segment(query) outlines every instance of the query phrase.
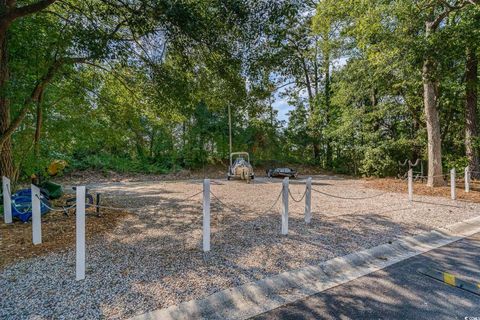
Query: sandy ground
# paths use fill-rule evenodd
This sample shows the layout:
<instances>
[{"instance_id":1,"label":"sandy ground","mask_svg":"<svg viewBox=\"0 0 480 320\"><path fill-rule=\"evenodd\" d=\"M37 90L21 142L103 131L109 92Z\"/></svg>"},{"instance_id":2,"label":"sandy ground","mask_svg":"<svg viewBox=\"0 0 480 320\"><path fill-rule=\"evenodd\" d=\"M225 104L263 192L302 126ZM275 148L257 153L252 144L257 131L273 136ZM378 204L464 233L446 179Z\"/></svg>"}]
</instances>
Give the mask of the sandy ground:
<instances>
[{"instance_id":1,"label":"sandy ground","mask_svg":"<svg viewBox=\"0 0 480 320\"><path fill-rule=\"evenodd\" d=\"M23 318L36 319L59 318L124 318L209 295L217 291L289 270L311 265L342 255L388 242L396 238L446 226L478 215L480 205L463 201L455 201L439 197L416 196L414 203L408 203L406 193L387 192L367 187L367 182L318 175L314 180L313 189L333 196L312 192L312 222L307 226L304 221L304 201L297 203L290 198L289 236L281 236L280 200L272 207L281 190L281 181L260 179L252 184L236 181L212 180L212 238L211 253L201 252L202 222L201 194L191 197L202 190L202 181L188 181L122 182L97 184L90 187L102 192L111 205L128 208L136 214L127 216L106 234L87 238L87 279L81 282L74 281L75 254L72 250L24 260L8 266L0 272L0 285L2 298L0 304L0 318ZM292 195L298 200L302 197L305 187L297 182L290 185Z\"/></svg>"}]
</instances>

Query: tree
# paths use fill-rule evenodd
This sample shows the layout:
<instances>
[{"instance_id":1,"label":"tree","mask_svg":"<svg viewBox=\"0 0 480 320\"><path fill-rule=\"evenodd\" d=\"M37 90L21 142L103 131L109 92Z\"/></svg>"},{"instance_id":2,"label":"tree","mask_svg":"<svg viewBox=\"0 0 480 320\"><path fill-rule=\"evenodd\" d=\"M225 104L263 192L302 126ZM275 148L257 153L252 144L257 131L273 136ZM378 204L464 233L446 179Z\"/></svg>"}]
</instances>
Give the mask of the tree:
<instances>
[{"instance_id":1,"label":"tree","mask_svg":"<svg viewBox=\"0 0 480 320\"><path fill-rule=\"evenodd\" d=\"M475 46L472 47L468 47L466 51L466 68L465 73L466 83L465 106L466 113L465 118L466 118L465 129L465 148L470 170L473 171L475 176L478 176L479 166L478 151L475 146L475 142L478 138L477 120L478 94L478 59Z\"/></svg>"},{"instance_id":2,"label":"tree","mask_svg":"<svg viewBox=\"0 0 480 320\"><path fill-rule=\"evenodd\" d=\"M437 62L435 56L435 47L431 44L435 42L432 39L446 18L455 11L460 10L470 4L475 4L477 1L472 0L468 1L460 0L451 2L443 1L427 2L425 8L426 13L425 26L425 40L427 46L423 62L422 74L424 105L424 109L427 128L428 144L428 178L427 185L432 187L436 186L440 186L444 184L442 165L442 159L440 123L438 109L438 102L439 98L438 87L438 77L436 74Z\"/></svg>"},{"instance_id":3,"label":"tree","mask_svg":"<svg viewBox=\"0 0 480 320\"><path fill-rule=\"evenodd\" d=\"M8 76L10 69L10 63L17 63L7 59L8 50L6 34L10 33L10 43L18 40L18 30L12 31L12 27L27 27L28 32L33 32L28 27L39 22L32 18L35 14L42 13L57 1L45 0L24 6L18 7L16 1L6 1L3 8L6 13L1 17L0 26L0 39L3 43L4 52L2 54L0 78L0 85L3 94L0 98L0 148L1 152L0 161L0 173L16 180L18 169L13 162L11 137L22 123L32 107L40 103L47 86L65 66L71 66L84 63L90 63L107 55L110 50L112 39L117 39L118 33L124 30L126 21L121 19L112 19L112 12L99 1L94 0L75 5L69 2L63 2L61 7L45 13L51 15L54 19L41 19L40 23L39 36L45 41L33 50L37 53L41 52L44 56L45 67L34 81L33 88L21 98L17 97L17 108L12 112L11 101L7 93L15 90L14 85L8 83ZM52 29L45 28L44 21L50 22L46 24ZM16 114L15 118L11 120L11 114ZM116 14L120 9L116 6ZM36 125L40 128L41 122ZM36 136L39 138L39 129ZM33 69L30 65L28 69Z\"/></svg>"},{"instance_id":4,"label":"tree","mask_svg":"<svg viewBox=\"0 0 480 320\"><path fill-rule=\"evenodd\" d=\"M18 6L16 0L0 0L0 174L8 177L15 178L15 168L13 162L11 136L20 122L22 121L22 117L11 120L11 111L8 96L8 81L9 77L8 54L8 47L7 34L10 27L15 20L34 14L46 8L57 0L44 0L23 6ZM36 102L40 96L41 88L45 82L50 80L47 74L43 81L37 87L28 99Z\"/></svg>"},{"instance_id":5,"label":"tree","mask_svg":"<svg viewBox=\"0 0 480 320\"><path fill-rule=\"evenodd\" d=\"M480 170L479 164L478 145L478 115L477 111L478 105L478 48L477 44L480 39L479 25L480 12L480 8L475 8L475 10L468 10L459 15L461 20L458 25L454 35L461 39L459 47L461 51L459 55L465 55L465 66L464 73L465 91L464 102L465 108L464 113L465 117L464 130L464 136L465 152L470 170L472 171L472 175L477 177Z\"/></svg>"},{"instance_id":6,"label":"tree","mask_svg":"<svg viewBox=\"0 0 480 320\"><path fill-rule=\"evenodd\" d=\"M448 31L459 21L446 19L453 14L465 10L477 1L425 1L415 2L407 1L385 2L373 0L371 1L355 1L347 12L345 20L345 29L343 35L354 48L352 52L354 56L363 55L370 60L372 65L376 65L388 71L379 71L388 77L381 80L394 86L390 92L395 96L405 95L405 89L396 89L401 83L395 84L394 80L406 83L407 79L398 77L409 65L420 69L423 101L424 117L426 125L428 164L428 186L443 185L441 120L439 113L442 93L439 89L443 75L439 73L441 65L453 53L443 45L449 36ZM371 93L372 107L381 101L378 94L378 89L373 86ZM319 6L318 12L324 11L323 4Z\"/></svg>"},{"instance_id":7,"label":"tree","mask_svg":"<svg viewBox=\"0 0 480 320\"><path fill-rule=\"evenodd\" d=\"M340 36L347 20L346 9L345 5L338 5L337 1L327 1L320 2L317 8L316 14L313 19L313 30L318 36L316 50L320 50L321 64L321 72L323 80L323 100L321 104L323 111L323 127L328 128L333 113L331 101L332 89L331 69L333 68L333 62L345 53L345 46L344 39ZM326 168L332 168L332 147L331 138L327 132L324 132L325 142L325 148Z\"/></svg>"}]
</instances>

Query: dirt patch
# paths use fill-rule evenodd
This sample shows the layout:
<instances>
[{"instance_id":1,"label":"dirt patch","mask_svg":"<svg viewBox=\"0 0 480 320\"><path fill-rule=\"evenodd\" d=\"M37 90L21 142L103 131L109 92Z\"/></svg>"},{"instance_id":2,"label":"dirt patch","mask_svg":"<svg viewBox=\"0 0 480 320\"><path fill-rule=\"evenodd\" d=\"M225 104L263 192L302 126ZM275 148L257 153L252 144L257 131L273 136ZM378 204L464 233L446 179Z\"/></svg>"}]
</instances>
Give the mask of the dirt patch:
<instances>
[{"instance_id":1,"label":"dirt patch","mask_svg":"<svg viewBox=\"0 0 480 320\"><path fill-rule=\"evenodd\" d=\"M365 181L365 187L378 189L390 192L403 193L408 193L407 182L403 180L390 178L386 178L384 179L374 179ZM449 184L442 187L438 187L432 188L427 186L425 182L416 181L414 184L414 195L420 195L450 198L451 196L451 190ZM472 181L470 188L470 192L468 193L464 191L464 183L459 181L456 185L456 196L458 200L462 200L480 203L480 182L476 181Z\"/></svg>"},{"instance_id":2,"label":"dirt patch","mask_svg":"<svg viewBox=\"0 0 480 320\"><path fill-rule=\"evenodd\" d=\"M207 166L205 168L193 170L183 169L179 171L166 174L150 174L120 173L112 171L98 170L88 170L80 171L78 170L67 173L63 176L56 177L52 179L55 183L73 185L112 182L130 182L153 181L166 181L189 180L195 180L207 178L214 179L226 179L228 166L219 164ZM276 167L289 167L294 168L303 176L309 175L328 174L317 167L306 165L293 165L283 164ZM265 177L267 169L273 167L271 166L261 165L263 166L254 166L255 177Z\"/></svg>"},{"instance_id":3,"label":"dirt patch","mask_svg":"<svg viewBox=\"0 0 480 320\"><path fill-rule=\"evenodd\" d=\"M7 225L2 223L0 226L0 233L2 236L0 239L0 269L9 264L28 258L40 256L54 252L58 252L73 248L75 244L75 229L76 217L72 208L67 216L62 212L50 212L42 217L42 244L34 246L32 242L32 229L31 222L27 223L22 223L16 220L13 224ZM113 230L116 225L130 213L122 211L106 209L101 209L100 216L97 218L94 207L87 209L86 228L86 234L87 238L101 235ZM56 205L64 204L64 201L59 200Z\"/></svg>"}]
</instances>

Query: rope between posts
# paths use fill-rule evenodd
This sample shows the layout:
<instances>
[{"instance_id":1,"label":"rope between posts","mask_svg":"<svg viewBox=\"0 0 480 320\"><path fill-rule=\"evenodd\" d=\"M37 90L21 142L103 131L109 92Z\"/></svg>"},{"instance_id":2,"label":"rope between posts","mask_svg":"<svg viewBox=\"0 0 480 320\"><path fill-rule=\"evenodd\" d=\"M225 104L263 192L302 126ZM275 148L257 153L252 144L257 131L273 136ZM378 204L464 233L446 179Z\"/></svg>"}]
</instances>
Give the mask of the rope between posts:
<instances>
[{"instance_id":1,"label":"rope between posts","mask_svg":"<svg viewBox=\"0 0 480 320\"><path fill-rule=\"evenodd\" d=\"M282 194L282 191L280 191L276 199L273 204L272 204L270 208L260 214L262 215L271 211L275 206L279 200Z\"/></svg>"},{"instance_id":2,"label":"rope between posts","mask_svg":"<svg viewBox=\"0 0 480 320\"><path fill-rule=\"evenodd\" d=\"M86 207L94 207L104 209L116 210L121 211L134 210L143 209L141 208L124 208L116 207L102 206L88 203L87 201L85 204ZM76 207L78 205L74 204L73 205L66 207L62 207L62 209L57 209L50 206L45 202L41 200L42 204L50 210L56 212L65 212L63 211L69 210Z\"/></svg>"},{"instance_id":3,"label":"rope between posts","mask_svg":"<svg viewBox=\"0 0 480 320\"><path fill-rule=\"evenodd\" d=\"M210 192L210 193L214 199L218 201L218 202L229 210L233 212L237 211L236 210L235 208L231 207L230 206L226 204L222 201L211 191Z\"/></svg>"},{"instance_id":4,"label":"rope between posts","mask_svg":"<svg viewBox=\"0 0 480 320\"><path fill-rule=\"evenodd\" d=\"M450 174L449 173L440 175L434 175L432 176L415 174L415 172L413 172L412 179L416 180L419 179L427 179L430 177L434 178L437 177L449 178L450 176ZM407 181L408 179L408 172L403 175L398 175L398 178L403 181Z\"/></svg>"},{"instance_id":5,"label":"rope between posts","mask_svg":"<svg viewBox=\"0 0 480 320\"><path fill-rule=\"evenodd\" d=\"M143 207L132 208L128 208L114 207L98 205L86 203L86 205L90 207L94 207L102 209L106 209L113 210L121 211L136 210L143 209Z\"/></svg>"},{"instance_id":6,"label":"rope between posts","mask_svg":"<svg viewBox=\"0 0 480 320\"><path fill-rule=\"evenodd\" d=\"M291 192L290 188L288 188L288 191L291 198L294 202L301 202L304 198L307 192L306 188L303 194L300 199L296 200L298 199L295 199Z\"/></svg>"},{"instance_id":7,"label":"rope between posts","mask_svg":"<svg viewBox=\"0 0 480 320\"><path fill-rule=\"evenodd\" d=\"M63 211L68 210L76 206L76 204L73 205L69 207L62 207L62 209L56 209L48 205L48 203L43 200L36 194L35 197L40 200L41 204L42 204L47 208L52 211L61 212L65 212Z\"/></svg>"},{"instance_id":8,"label":"rope between posts","mask_svg":"<svg viewBox=\"0 0 480 320\"><path fill-rule=\"evenodd\" d=\"M275 201L274 202L267 210L263 211L260 215L262 215L272 210L273 208L277 203L281 196L282 192L280 191ZM222 201L211 191L212 196L221 204L231 211L234 212L237 210L227 205Z\"/></svg>"},{"instance_id":9,"label":"rope between posts","mask_svg":"<svg viewBox=\"0 0 480 320\"><path fill-rule=\"evenodd\" d=\"M236 210L231 207L227 205L222 201L211 191L210 192L210 193L214 199L231 211L233 213L237 215L239 215L240 214ZM264 211L259 214L257 214L261 216L271 211L275 206L278 202L282 194L281 190L276 199L273 203L268 209ZM230 228L232 228L239 224L244 223L244 221L240 221L230 226ZM217 234L217 232L216 232L211 235L212 242L215 238Z\"/></svg>"},{"instance_id":10,"label":"rope between posts","mask_svg":"<svg viewBox=\"0 0 480 320\"><path fill-rule=\"evenodd\" d=\"M87 202L84 204L88 207L93 207L103 209L115 210L119 211L138 210L145 208L143 207L130 208L120 207L116 207L108 206L93 204ZM50 210L56 212L65 212L65 211L76 207L76 204L66 207L62 207L62 209L57 209L50 206L44 201L36 195L36 197L40 200L42 204ZM204 191L201 191L194 194L183 199L182 198L183 201L188 200L202 193Z\"/></svg>"},{"instance_id":11,"label":"rope between posts","mask_svg":"<svg viewBox=\"0 0 480 320\"><path fill-rule=\"evenodd\" d=\"M68 207L62 207L62 209L58 209L51 207L46 203L43 201L41 201L43 205L49 209L50 210L56 212L64 212L73 208L76 207L76 204L74 204Z\"/></svg>"},{"instance_id":12,"label":"rope between posts","mask_svg":"<svg viewBox=\"0 0 480 320\"><path fill-rule=\"evenodd\" d=\"M214 199L218 201L220 204L224 206L231 211L235 213L236 209L226 204L218 197L211 191L210 192L210 193ZM282 192L280 191L276 199L272 205L266 210L260 213L260 215L270 212L277 203L281 196Z\"/></svg>"},{"instance_id":13,"label":"rope between posts","mask_svg":"<svg viewBox=\"0 0 480 320\"><path fill-rule=\"evenodd\" d=\"M188 200L202 193L203 193L203 189L202 191L196 193L182 200Z\"/></svg>"},{"instance_id":14,"label":"rope between posts","mask_svg":"<svg viewBox=\"0 0 480 320\"><path fill-rule=\"evenodd\" d=\"M361 200L373 198L381 196L387 193L388 192L383 192L372 196L362 197L343 197L334 195L318 190L312 188L312 190L320 194L322 194L330 197L347 200Z\"/></svg>"},{"instance_id":15,"label":"rope between posts","mask_svg":"<svg viewBox=\"0 0 480 320\"><path fill-rule=\"evenodd\" d=\"M426 175L426 176L414 175L411 177L416 178L421 178L436 177L443 177L450 176L450 175L448 172L447 174L437 175L430 176ZM407 178L408 180L408 177Z\"/></svg>"}]
</instances>

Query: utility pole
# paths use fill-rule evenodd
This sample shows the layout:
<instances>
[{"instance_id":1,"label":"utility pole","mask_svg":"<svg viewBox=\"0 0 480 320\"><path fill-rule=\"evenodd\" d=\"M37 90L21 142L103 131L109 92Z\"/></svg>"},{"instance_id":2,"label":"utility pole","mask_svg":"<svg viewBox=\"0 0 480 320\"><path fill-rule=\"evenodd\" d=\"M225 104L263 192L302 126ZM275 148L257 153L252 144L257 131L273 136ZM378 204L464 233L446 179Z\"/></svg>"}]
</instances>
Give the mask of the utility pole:
<instances>
[{"instance_id":1,"label":"utility pole","mask_svg":"<svg viewBox=\"0 0 480 320\"><path fill-rule=\"evenodd\" d=\"M270 98L269 97L270 109L270 117L271 127L273 128L273 102L272 100L274 99Z\"/></svg>"}]
</instances>

